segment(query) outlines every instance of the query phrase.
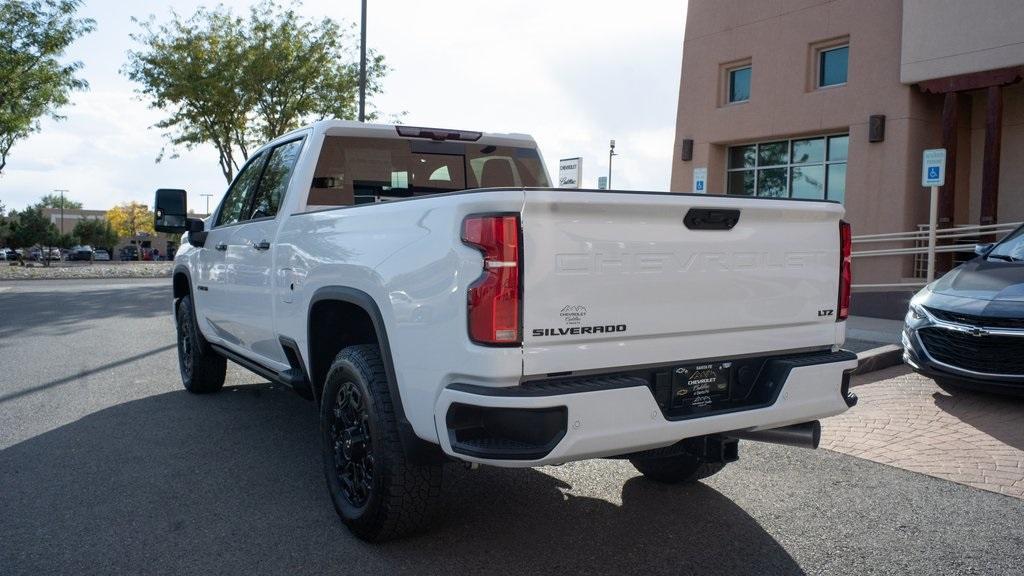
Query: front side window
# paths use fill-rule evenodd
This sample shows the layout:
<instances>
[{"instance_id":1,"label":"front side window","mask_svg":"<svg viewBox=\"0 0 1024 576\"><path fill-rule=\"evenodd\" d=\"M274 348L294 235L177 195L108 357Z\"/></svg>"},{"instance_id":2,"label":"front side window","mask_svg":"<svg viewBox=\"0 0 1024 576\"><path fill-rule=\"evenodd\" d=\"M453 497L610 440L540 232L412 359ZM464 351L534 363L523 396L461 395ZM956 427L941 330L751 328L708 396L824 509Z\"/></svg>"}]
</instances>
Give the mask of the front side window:
<instances>
[{"instance_id":1,"label":"front side window","mask_svg":"<svg viewBox=\"0 0 1024 576\"><path fill-rule=\"evenodd\" d=\"M730 147L728 153L727 190L729 194L739 195L786 198L825 199L844 202L845 189L848 135L835 135L760 143Z\"/></svg>"},{"instance_id":2,"label":"front side window","mask_svg":"<svg viewBox=\"0 0 1024 576\"><path fill-rule=\"evenodd\" d=\"M267 161L259 187L249 210L250 219L272 217L276 215L280 207L281 202L287 190L288 184L297 158L302 147L303 140L296 140L275 147L271 152Z\"/></svg>"},{"instance_id":3,"label":"front side window","mask_svg":"<svg viewBox=\"0 0 1024 576\"><path fill-rule=\"evenodd\" d=\"M238 174L228 191L222 203L217 217L216 226L221 226L235 223L249 218L243 216L244 211L256 189L266 156L265 152L261 152L250 159Z\"/></svg>"},{"instance_id":4,"label":"front side window","mask_svg":"<svg viewBox=\"0 0 1024 576\"><path fill-rule=\"evenodd\" d=\"M752 67L748 66L730 70L728 74L729 79L728 102L733 103L749 101L750 95L750 91Z\"/></svg>"},{"instance_id":5,"label":"front side window","mask_svg":"<svg viewBox=\"0 0 1024 576\"><path fill-rule=\"evenodd\" d=\"M842 46L834 48L820 51L819 55L818 78L818 87L824 87L845 84L847 80L849 46Z\"/></svg>"}]
</instances>

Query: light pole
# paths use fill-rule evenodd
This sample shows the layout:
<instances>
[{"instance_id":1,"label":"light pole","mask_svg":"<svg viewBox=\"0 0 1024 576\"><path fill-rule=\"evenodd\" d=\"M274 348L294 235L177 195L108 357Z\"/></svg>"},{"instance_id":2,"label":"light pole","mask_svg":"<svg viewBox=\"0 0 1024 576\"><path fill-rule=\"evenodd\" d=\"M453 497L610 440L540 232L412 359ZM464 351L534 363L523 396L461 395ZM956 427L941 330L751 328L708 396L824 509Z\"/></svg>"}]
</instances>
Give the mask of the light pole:
<instances>
[{"instance_id":1,"label":"light pole","mask_svg":"<svg viewBox=\"0 0 1024 576\"><path fill-rule=\"evenodd\" d=\"M607 183L607 187L610 191L612 188L612 161L613 157L617 155L614 151L615 149L615 140L611 138L610 142L609 155L609 161Z\"/></svg>"},{"instance_id":2,"label":"light pole","mask_svg":"<svg viewBox=\"0 0 1024 576\"><path fill-rule=\"evenodd\" d=\"M360 57L359 82L359 106L358 119L361 123L365 121L365 101L366 79L366 28L367 0L362 0L361 23Z\"/></svg>"},{"instance_id":3,"label":"light pole","mask_svg":"<svg viewBox=\"0 0 1024 576\"><path fill-rule=\"evenodd\" d=\"M200 194L201 197L205 197L206 201L206 215L209 216L210 212L209 204L210 198L213 194Z\"/></svg>"},{"instance_id":4,"label":"light pole","mask_svg":"<svg viewBox=\"0 0 1024 576\"><path fill-rule=\"evenodd\" d=\"M65 189L54 189L53 192L59 192L61 200L60 205L60 232L62 236L65 232L64 227L64 209L65 199L64 194L69 191Z\"/></svg>"}]
</instances>

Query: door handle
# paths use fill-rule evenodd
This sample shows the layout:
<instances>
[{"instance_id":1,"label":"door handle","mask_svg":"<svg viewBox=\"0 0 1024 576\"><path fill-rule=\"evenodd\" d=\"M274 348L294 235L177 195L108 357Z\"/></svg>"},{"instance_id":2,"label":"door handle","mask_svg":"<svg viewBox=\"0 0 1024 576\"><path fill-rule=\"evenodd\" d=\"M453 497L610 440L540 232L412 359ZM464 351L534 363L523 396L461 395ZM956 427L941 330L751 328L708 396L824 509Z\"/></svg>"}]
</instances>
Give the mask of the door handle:
<instances>
[{"instance_id":1,"label":"door handle","mask_svg":"<svg viewBox=\"0 0 1024 576\"><path fill-rule=\"evenodd\" d=\"M215 249L219 251L226 251L226 250L228 246L227 244L222 242L215 245Z\"/></svg>"},{"instance_id":2,"label":"door handle","mask_svg":"<svg viewBox=\"0 0 1024 576\"><path fill-rule=\"evenodd\" d=\"M262 251L270 249L270 244L268 240L263 240L258 243L253 244L254 249Z\"/></svg>"}]
</instances>

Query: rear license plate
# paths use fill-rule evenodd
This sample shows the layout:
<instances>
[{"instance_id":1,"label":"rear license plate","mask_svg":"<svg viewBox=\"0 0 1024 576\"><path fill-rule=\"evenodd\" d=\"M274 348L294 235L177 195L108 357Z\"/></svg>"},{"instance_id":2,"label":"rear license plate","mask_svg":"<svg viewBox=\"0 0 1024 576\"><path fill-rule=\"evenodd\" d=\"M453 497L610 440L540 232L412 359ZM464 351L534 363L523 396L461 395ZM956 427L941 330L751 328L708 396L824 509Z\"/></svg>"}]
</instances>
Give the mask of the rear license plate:
<instances>
[{"instance_id":1,"label":"rear license plate","mask_svg":"<svg viewBox=\"0 0 1024 576\"><path fill-rule=\"evenodd\" d=\"M685 406L697 408L714 406L718 402L729 399L730 385L732 373L732 362L720 362L678 367L673 370L672 401L673 407L681 407Z\"/></svg>"}]
</instances>

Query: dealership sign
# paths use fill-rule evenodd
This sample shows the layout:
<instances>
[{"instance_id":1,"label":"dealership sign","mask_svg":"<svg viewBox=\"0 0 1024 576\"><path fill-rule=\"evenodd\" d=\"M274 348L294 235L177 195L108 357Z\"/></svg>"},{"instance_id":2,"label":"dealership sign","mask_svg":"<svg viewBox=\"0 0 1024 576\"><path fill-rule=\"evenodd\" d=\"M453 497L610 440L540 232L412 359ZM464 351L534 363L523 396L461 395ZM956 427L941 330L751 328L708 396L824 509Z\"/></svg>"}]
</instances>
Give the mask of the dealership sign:
<instances>
[{"instance_id":1,"label":"dealership sign","mask_svg":"<svg viewBox=\"0 0 1024 576\"><path fill-rule=\"evenodd\" d=\"M578 157L559 160L559 188L579 188L582 177L582 158Z\"/></svg>"}]
</instances>

